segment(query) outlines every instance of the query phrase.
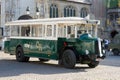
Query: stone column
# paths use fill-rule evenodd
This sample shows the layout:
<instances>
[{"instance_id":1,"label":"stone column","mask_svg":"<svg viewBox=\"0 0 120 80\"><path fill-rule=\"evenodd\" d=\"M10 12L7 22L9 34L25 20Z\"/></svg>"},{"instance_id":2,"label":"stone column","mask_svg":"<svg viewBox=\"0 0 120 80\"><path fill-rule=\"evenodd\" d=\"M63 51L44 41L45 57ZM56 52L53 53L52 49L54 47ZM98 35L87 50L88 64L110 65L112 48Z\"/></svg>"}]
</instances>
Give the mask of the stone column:
<instances>
[{"instance_id":1,"label":"stone column","mask_svg":"<svg viewBox=\"0 0 120 80\"><path fill-rule=\"evenodd\" d=\"M0 27L3 27L4 29L5 25L5 0L1 0L1 26ZM5 35L5 31L3 34Z\"/></svg>"},{"instance_id":2,"label":"stone column","mask_svg":"<svg viewBox=\"0 0 120 80\"><path fill-rule=\"evenodd\" d=\"M1 27L4 27L5 25L5 0L1 0Z\"/></svg>"},{"instance_id":3,"label":"stone column","mask_svg":"<svg viewBox=\"0 0 120 80\"><path fill-rule=\"evenodd\" d=\"M45 6L45 18L49 18L49 2L48 4L49 0L45 0L45 4L44 2Z\"/></svg>"}]
</instances>

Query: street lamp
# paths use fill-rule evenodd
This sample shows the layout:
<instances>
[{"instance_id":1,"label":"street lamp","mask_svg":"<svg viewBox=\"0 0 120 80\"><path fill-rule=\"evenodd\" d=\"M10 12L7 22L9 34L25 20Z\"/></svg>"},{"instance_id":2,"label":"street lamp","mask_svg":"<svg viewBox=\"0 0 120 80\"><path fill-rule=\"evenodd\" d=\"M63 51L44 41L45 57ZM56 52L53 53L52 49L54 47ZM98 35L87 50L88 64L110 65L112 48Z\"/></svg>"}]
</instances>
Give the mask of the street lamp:
<instances>
[{"instance_id":1,"label":"street lamp","mask_svg":"<svg viewBox=\"0 0 120 80\"><path fill-rule=\"evenodd\" d=\"M37 6L36 9L36 15L39 16L39 10Z\"/></svg>"},{"instance_id":2,"label":"street lamp","mask_svg":"<svg viewBox=\"0 0 120 80\"><path fill-rule=\"evenodd\" d=\"M30 10L28 6L26 9L26 14L30 15L28 14L30 14Z\"/></svg>"},{"instance_id":3,"label":"street lamp","mask_svg":"<svg viewBox=\"0 0 120 80\"><path fill-rule=\"evenodd\" d=\"M39 9L40 8L36 7L36 14L37 18L39 18L40 12L39 13Z\"/></svg>"}]
</instances>

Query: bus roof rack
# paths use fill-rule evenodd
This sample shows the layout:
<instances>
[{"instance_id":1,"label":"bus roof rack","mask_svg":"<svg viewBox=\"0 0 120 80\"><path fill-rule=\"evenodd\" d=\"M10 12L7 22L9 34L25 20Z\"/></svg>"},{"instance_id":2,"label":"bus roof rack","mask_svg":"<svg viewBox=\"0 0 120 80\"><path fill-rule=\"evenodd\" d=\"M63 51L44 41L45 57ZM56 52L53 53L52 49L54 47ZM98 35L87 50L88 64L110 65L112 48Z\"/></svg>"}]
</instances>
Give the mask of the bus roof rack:
<instances>
[{"instance_id":1,"label":"bus roof rack","mask_svg":"<svg viewBox=\"0 0 120 80\"><path fill-rule=\"evenodd\" d=\"M39 19L35 19L23 20L19 20L8 22L4 25L7 26L12 26L17 25L15 26L20 25L34 25L45 24L49 23L47 24L52 23L54 24L57 23L59 24L60 23L67 24L65 23L70 24L75 24L73 23L77 24L75 23L80 24L90 24L99 25L100 23L100 21L98 20L92 20L84 18L76 17L61 17L59 18L49 18Z\"/></svg>"}]
</instances>

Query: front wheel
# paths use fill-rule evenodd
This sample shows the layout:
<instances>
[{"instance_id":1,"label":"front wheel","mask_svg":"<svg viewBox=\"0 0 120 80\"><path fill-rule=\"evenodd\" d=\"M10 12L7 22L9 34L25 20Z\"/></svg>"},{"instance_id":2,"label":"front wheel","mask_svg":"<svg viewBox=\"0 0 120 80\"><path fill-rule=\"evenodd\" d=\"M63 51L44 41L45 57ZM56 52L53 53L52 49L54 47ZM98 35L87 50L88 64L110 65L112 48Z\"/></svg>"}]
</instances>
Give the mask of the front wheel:
<instances>
[{"instance_id":1,"label":"front wheel","mask_svg":"<svg viewBox=\"0 0 120 80\"><path fill-rule=\"evenodd\" d=\"M28 62L29 61L29 57L25 57L24 54L22 47L18 47L16 50L16 60L19 62Z\"/></svg>"},{"instance_id":2,"label":"front wheel","mask_svg":"<svg viewBox=\"0 0 120 80\"><path fill-rule=\"evenodd\" d=\"M95 68L97 65L98 67L99 61L90 61L92 62L87 65L91 68Z\"/></svg>"},{"instance_id":3,"label":"front wheel","mask_svg":"<svg viewBox=\"0 0 120 80\"><path fill-rule=\"evenodd\" d=\"M63 52L62 59L62 63L64 67L69 68L74 68L76 63L76 58L75 53L71 50L66 50Z\"/></svg>"}]
</instances>

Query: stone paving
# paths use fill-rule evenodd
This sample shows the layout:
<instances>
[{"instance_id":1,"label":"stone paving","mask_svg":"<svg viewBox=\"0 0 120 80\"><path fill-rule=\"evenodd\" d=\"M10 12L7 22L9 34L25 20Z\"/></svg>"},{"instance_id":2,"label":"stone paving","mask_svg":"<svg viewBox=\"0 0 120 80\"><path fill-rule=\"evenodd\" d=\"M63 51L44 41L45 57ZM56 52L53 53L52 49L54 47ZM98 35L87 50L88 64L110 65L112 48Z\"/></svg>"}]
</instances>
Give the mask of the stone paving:
<instances>
[{"instance_id":1,"label":"stone paving","mask_svg":"<svg viewBox=\"0 0 120 80\"><path fill-rule=\"evenodd\" d=\"M30 62L26 63L18 62L15 60L15 56L13 56L6 54L1 51L0 54L0 80L120 80L120 56L111 56L113 55L107 56L107 58L105 60L101 61L99 66L95 68L88 68L88 66L86 65L82 65L78 64L75 69L67 69L58 65L57 62L58 61L52 61L52 60L46 63L40 63L37 58L32 58L31 57Z\"/></svg>"}]
</instances>

